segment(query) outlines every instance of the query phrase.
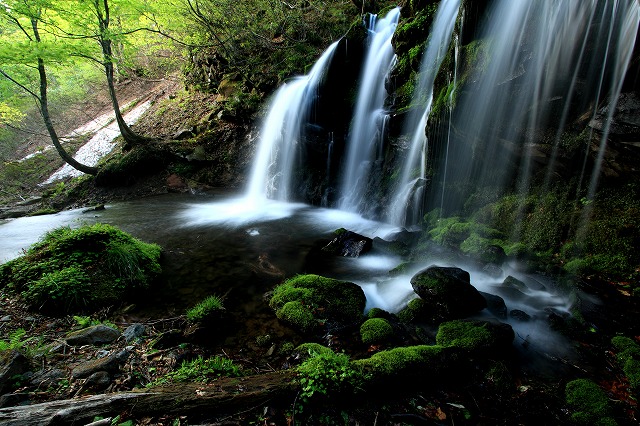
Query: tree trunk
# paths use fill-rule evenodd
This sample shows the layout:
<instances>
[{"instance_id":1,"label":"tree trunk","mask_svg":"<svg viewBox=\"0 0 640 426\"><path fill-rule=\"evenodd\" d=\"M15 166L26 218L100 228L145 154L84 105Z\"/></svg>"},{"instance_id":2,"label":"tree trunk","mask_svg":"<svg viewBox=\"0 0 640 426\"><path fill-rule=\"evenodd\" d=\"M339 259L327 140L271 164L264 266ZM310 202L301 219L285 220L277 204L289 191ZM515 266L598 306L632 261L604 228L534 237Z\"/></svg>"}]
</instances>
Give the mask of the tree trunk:
<instances>
[{"instance_id":1,"label":"tree trunk","mask_svg":"<svg viewBox=\"0 0 640 426\"><path fill-rule=\"evenodd\" d=\"M40 96L39 100L41 113L43 117L44 122L53 144L61 158L70 165L81 172L93 175L97 174L98 168L85 165L77 161L70 155L66 151L62 146L52 123L48 108L47 87L47 79L44 61L40 58L38 58L37 66L39 74L40 84ZM40 38L36 19L32 19L31 22L36 42L40 42Z\"/></svg>"},{"instance_id":2,"label":"tree trunk","mask_svg":"<svg viewBox=\"0 0 640 426\"><path fill-rule=\"evenodd\" d=\"M293 374L290 370L240 378L222 378L210 384L187 383L155 388L143 391L136 391L97 395L81 398L55 401L25 406L19 406L0 409L0 424L7 426L82 424L90 422L97 416L108 417L125 413L136 418L161 415L187 415L193 418L208 419L242 412L279 398L294 398L295 388L292 382Z\"/></svg>"}]
</instances>

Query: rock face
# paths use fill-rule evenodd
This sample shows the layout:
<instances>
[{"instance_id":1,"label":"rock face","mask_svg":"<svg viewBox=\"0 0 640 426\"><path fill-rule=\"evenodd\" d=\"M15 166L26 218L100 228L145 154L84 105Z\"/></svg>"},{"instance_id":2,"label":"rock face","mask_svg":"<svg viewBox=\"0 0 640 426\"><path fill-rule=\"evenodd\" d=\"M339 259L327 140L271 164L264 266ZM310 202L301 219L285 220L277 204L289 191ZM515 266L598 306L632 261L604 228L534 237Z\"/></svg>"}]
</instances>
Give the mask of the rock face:
<instances>
[{"instance_id":1,"label":"rock face","mask_svg":"<svg viewBox=\"0 0 640 426\"><path fill-rule=\"evenodd\" d=\"M473 314L487 307L486 299L470 283L469 273L457 267L447 267L431 266L419 272L412 277L411 284L415 292L425 303L430 316L434 319L445 320L463 318Z\"/></svg>"},{"instance_id":2,"label":"rock face","mask_svg":"<svg viewBox=\"0 0 640 426\"><path fill-rule=\"evenodd\" d=\"M334 232L335 238L321 250L324 252L346 257L357 257L371 250L373 244L372 239L348 230L341 228Z\"/></svg>"}]
</instances>

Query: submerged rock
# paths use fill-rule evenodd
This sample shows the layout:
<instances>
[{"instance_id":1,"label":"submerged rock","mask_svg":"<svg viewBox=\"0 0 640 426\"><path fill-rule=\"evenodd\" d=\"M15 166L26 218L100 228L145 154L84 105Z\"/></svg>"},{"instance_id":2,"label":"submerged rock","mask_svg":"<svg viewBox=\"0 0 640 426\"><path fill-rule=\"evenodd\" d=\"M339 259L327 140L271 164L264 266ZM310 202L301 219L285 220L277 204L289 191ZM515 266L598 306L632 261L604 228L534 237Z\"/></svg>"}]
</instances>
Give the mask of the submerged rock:
<instances>
[{"instance_id":1,"label":"submerged rock","mask_svg":"<svg viewBox=\"0 0 640 426\"><path fill-rule=\"evenodd\" d=\"M336 237L328 244L322 248L323 252L345 257L358 257L362 254L366 253L371 250L373 243L372 239L348 230L341 228L333 232Z\"/></svg>"}]
</instances>

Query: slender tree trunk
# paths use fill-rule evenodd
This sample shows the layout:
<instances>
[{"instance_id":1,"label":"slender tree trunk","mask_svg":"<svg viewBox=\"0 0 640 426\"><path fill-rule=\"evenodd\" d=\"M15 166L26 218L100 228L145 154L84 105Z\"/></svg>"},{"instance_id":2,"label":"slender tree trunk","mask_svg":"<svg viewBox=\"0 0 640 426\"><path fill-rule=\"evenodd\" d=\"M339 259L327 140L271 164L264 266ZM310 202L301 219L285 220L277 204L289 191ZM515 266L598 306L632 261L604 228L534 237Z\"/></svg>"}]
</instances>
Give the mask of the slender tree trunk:
<instances>
[{"instance_id":1,"label":"slender tree trunk","mask_svg":"<svg viewBox=\"0 0 640 426\"><path fill-rule=\"evenodd\" d=\"M110 17L109 4L108 0L102 0L102 9L101 9L99 0L94 0L94 6L98 20L100 32L99 39L103 55L103 62L107 79L109 93L117 122L121 135L127 143L134 145L146 142L148 139L135 133L127 124L122 115L116 95L114 80L114 70L112 48L112 42L107 33L110 22Z\"/></svg>"},{"instance_id":2,"label":"slender tree trunk","mask_svg":"<svg viewBox=\"0 0 640 426\"><path fill-rule=\"evenodd\" d=\"M51 119L48 108L47 85L47 79L44 61L39 57L37 68L38 68L40 83L40 95L39 99L40 109L44 122L53 144L61 158L68 164L81 172L93 175L97 174L98 168L85 165L75 160L64 148L61 144L52 122ZM33 29L36 42L40 42L40 38L36 19L32 19L31 23Z\"/></svg>"}]
</instances>

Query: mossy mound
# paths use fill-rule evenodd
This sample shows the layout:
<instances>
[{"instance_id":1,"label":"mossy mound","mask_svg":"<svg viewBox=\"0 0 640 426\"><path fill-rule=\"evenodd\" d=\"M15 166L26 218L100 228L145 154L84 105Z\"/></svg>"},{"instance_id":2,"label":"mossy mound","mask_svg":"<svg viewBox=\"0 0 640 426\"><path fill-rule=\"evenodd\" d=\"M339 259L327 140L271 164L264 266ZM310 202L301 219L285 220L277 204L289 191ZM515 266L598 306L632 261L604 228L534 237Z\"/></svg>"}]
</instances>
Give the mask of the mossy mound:
<instances>
[{"instance_id":1,"label":"mossy mound","mask_svg":"<svg viewBox=\"0 0 640 426\"><path fill-rule=\"evenodd\" d=\"M394 333L393 327L391 325L385 318L372 318L365 321L360 328L360 333L363 344L372 344L383 343L391 339Z\"/></svg>"},{"instance_id":2,"label":"mossy mound","mask_svg":"<svg viewBox=\"0 0 640 426\"><path fill-rule=\"evenodd\" d=\"M276 312L277 317L305 333L317 331L323 326L340 327L359 323L363 315L366 300L363 290L357 285L353 283L310 274L308 275L300 275L290 279L277 286L270 301L270 305Z\"/></svg>"},{"instance_id":3,"label":"mossy mound","mask_svg":"<svg viewBox=\"0 0 640 426\"><path fill-rule=\"evenodd\" d=\"M456 347L474 354L502 357L508 352L515 336L513 329L507 324L476 320L457 320L443 323L439 327L436 337L437 344L446 347Z\"/></svg>"},{"instance_id":4,"label":"mossy mound","mask_svg":"<svg viewBox=\"0 0 640 426\"><path fill-rule=\"evenodd\" d=\"M586 379L578 379L567 383L565 390L566 401L572 411L571 418L576 424L583 425L613 425L617 424L613 418L609 417L610 412L609 399L605 393L597 384L590 380Z\"/></svg>"},{"instance_id":5,"label":"mossy mound","mask_svg":"<svg viewBox=\"0 0 640 426\"><path fill-rule=\"evenodd\" d=\"M57 228L49 232L22 256L0 266L0 287L6 287L11 292L20 295L28 304L46 312L61 314L97 308L120 302L135 292L148 287L161 272L160 259L161 249L158 245L145 243L110 225L96 224L91 226L84 226L74 230L68 227Z\"/></svg>"}]
</instances>

